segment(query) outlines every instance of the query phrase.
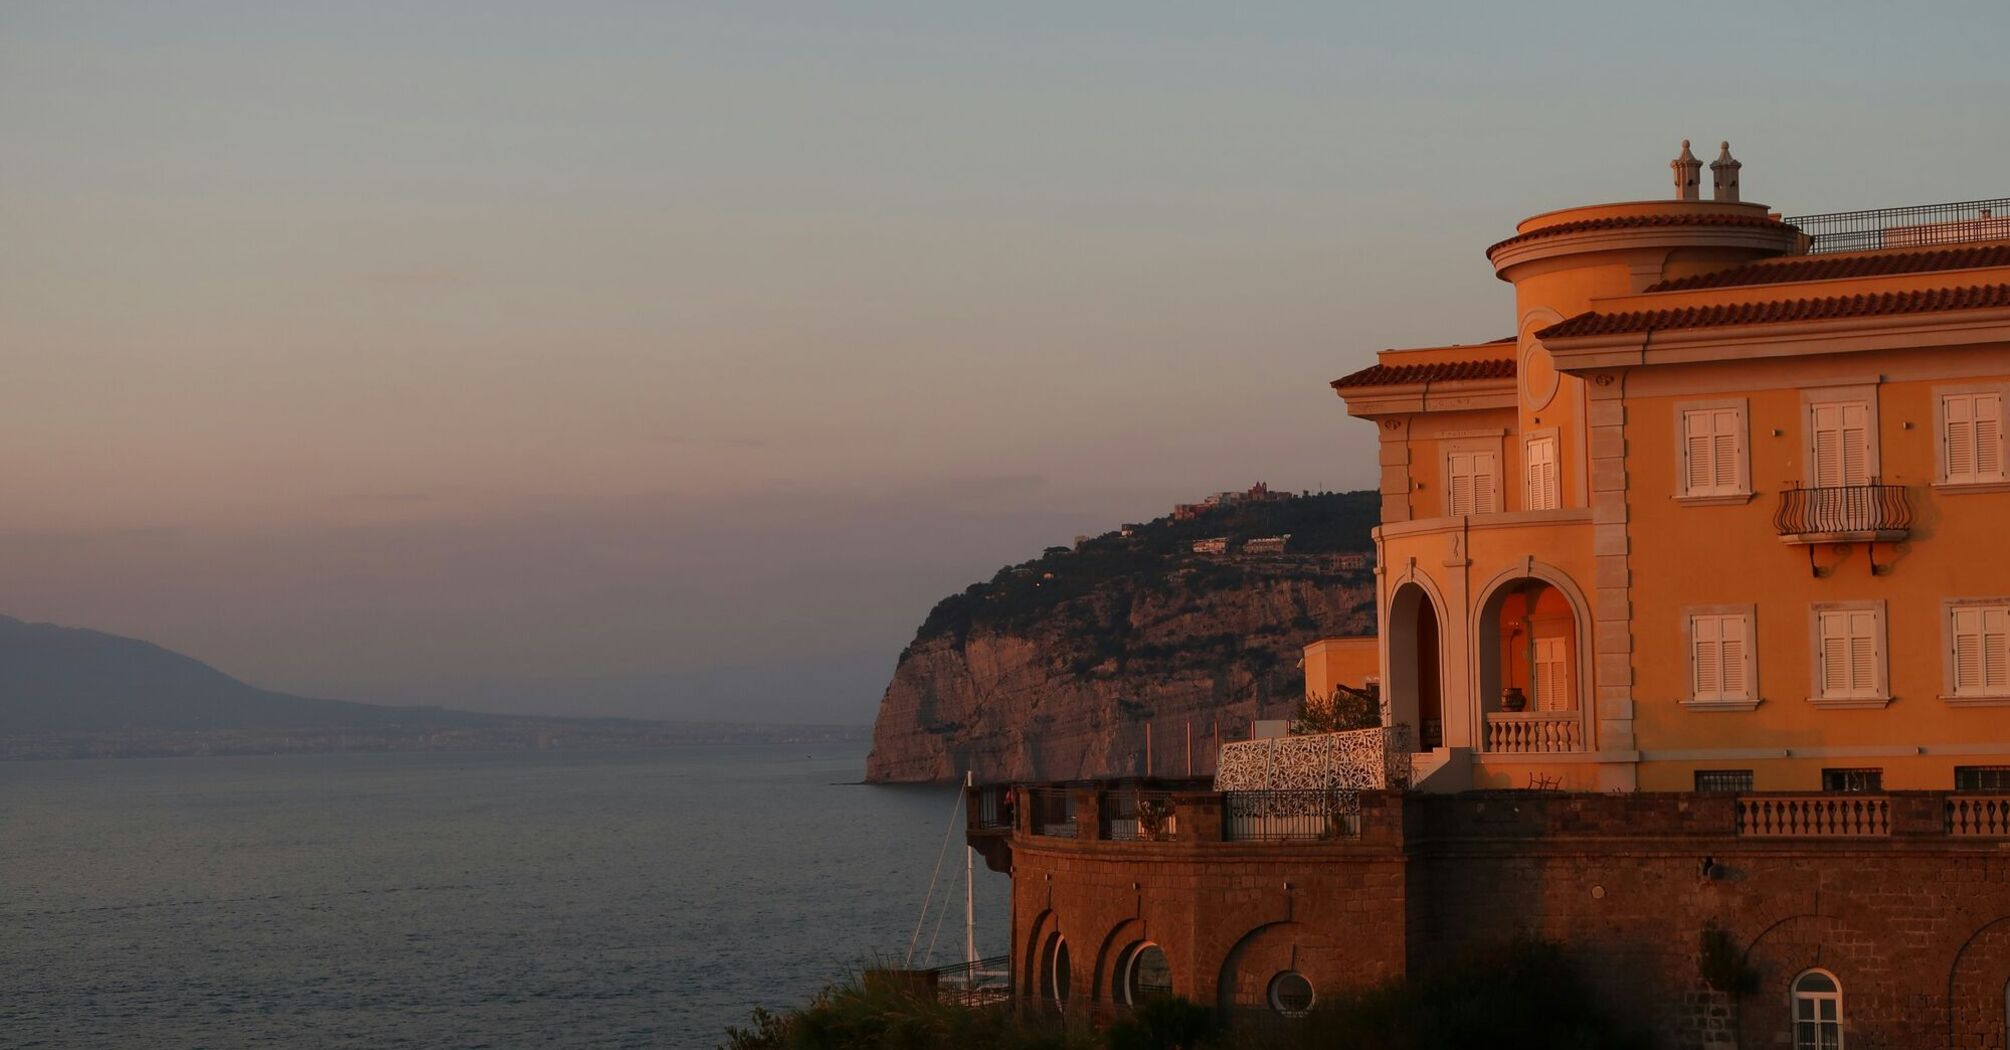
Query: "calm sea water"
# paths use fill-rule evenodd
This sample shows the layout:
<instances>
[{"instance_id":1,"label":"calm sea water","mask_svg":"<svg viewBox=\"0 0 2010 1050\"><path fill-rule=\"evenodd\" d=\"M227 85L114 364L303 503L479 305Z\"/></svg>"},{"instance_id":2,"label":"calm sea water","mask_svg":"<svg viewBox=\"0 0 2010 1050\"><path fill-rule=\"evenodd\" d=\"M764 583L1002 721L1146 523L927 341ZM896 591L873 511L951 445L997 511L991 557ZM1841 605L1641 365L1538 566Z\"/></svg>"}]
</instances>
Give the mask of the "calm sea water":
<instances>
[{"instance_id":1,"label":"calm sea water","mask_svg":"<svg viewBox=\"0 0 2010 1050\"><path fill-rule=\"evenodd\" d=\"M12 1047L320 1047L715 1046L755 1005L794 1005L875 955L899 957L909 941L955 799L952 790L860 786L864 745L710 747L627 754L361 755L0 763L0 1045ZM979 951L1004 952L1007 883L978 864ZM935 950L938 964L962 957L960 836L942 865L954 903Z\"/></svg>"}]
</instances>

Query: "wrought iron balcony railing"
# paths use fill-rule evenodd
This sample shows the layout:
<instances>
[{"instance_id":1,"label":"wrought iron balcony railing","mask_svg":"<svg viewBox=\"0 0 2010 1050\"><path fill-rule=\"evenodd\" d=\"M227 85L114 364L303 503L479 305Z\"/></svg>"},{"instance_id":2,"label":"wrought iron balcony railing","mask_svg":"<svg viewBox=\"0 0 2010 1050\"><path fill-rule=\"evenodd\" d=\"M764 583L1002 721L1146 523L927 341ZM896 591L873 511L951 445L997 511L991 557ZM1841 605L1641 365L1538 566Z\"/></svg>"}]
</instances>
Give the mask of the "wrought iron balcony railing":
<instances>
[{"instance_id":1,"label":"wrought iron balcony railing","mask_svg":"<svg viewBox=\"0 0 2010 1050\"><path fill-rule=\"evenodd\" d=\"M1785 218L1786 222L1801 229L1809 238L1808 253L1830 253L1951 244L2010 238L2010 197L1973 201L1819 214Z\"/></svg>"},{"instance_id":2,"label":"wrought iron balcony railing","mask_svg":"<svg viewBox=\"0 0 2010 1050\"><path fill-rule=\"evenodd\" d=\"M1831 539L1889 540L1901 538L1909 531L1911 514L1905 486L1872 483L1861 485L1784 489L1781 499L1774 521L1777 533L1786 541L1825 542Z\"/></svg>"}]
</instances>

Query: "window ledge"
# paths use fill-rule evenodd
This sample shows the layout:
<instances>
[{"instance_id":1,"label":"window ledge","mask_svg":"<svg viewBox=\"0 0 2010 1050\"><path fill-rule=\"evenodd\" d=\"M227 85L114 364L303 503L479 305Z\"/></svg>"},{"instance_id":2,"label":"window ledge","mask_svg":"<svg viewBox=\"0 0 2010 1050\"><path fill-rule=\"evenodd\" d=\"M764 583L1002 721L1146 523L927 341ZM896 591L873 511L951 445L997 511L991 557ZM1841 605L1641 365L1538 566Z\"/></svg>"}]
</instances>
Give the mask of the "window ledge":
<instances>
[{"instance_id":1,"label":"window ledge","mask_svg":"<svg viewBox=\"0 0 2010 1050\"><path fill-rule=\"evenodd\" d=\"M1958 482L1936 481L1930 484L1933 490L1945 494L1992 493L2010 492L2010 480L1993 482Z\"/></svg>"},{"instance_id":2,"label":"window ledge","mask_svg":"<svg viewBox=\"0 0 2010 1050\"><path fill-rule=\"evenodd\" d=\"M2010 706L2010 695L2003 694L1989 695L1978 695L1974 694L1962 695L1943 694L1939 698L1949 706L1970 707Z\"/></svg>"},{"instance_id":3,"label":"window ledge","mask_svg":"<svg viewBox=\"0 0 2010 1050\"><path fill-rule=\"evenodd\" d=\"M1881 709L1889 705L1892 699L1889 695L1882 697L1837 697L1833 698L1817 697L1808 697L1806 702L1819 708L1832 709Z\"/></svg>"},{"instance_id":4,"label":"window ledge","mask_svg":"<svg viewBox=\"0 0 2010 1050\"><path fill-rule=\"evenodd\" d=\"M1701 712L1748 712L1753 710L1763 702L1762 698L1715 700L1687 700L1679 701L1680 706L1689 710Z\"/></svg>"},{"instance_id":5,"label":"window ledge","mask_svg":"<svg viewBox=\"0 0 2010 1050\"><path fill-rule=\"evenodd\" d=\"M1684 506L1720 506L1741 505L1751 502L1755 497L1755 493L1747 492L1741 494L1719 495L1678 495L1671 497L1677 504Z\"/></svg>"}]
</instances>

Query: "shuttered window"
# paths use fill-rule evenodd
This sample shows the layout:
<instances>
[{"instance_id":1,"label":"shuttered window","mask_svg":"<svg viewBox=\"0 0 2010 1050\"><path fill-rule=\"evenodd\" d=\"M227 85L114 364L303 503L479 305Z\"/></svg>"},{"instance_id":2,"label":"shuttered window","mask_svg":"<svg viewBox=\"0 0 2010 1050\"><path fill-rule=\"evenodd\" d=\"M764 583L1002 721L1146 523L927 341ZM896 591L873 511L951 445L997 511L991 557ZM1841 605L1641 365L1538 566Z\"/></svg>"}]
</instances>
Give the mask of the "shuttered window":
<instances>
[{"instance_id":1,"label":"shuttered window","mask_svg":"<svg viewBox=\"0 0 2010 1050\"><path fill-rule=\"evenodd\" d=\"M1541 711L1573 711L1576 707L1572 694L1567 641L1564 637L1540 637L1533 640L1533 687L1535 691L1535 709Z\"/></svg>"},{"instance_id":2,"label":"shuttered window","mask_svg":"<svg viewBox=\"0 0 2010 1050\"><path fill-rule=\"evenodd\" d=\"M1943 394L1941 400L1943 481L1956 484L2001 482L2005 480L2002 417L2002 394L1993 392Z\"/></svg>"},{"instance_id":3,"label":"shuttered window","mask_svg":"<svg viewBox=\"0 0 2010 1050\"><path fill-rule=\"evenodd\" d=\"M1447 452L1447 514L1455 516L1495 512L1499 510L1498 455L1493 449Z\"/></svg>"},{"instance_id":4,"label":"shuttered window","mask_svg":"<svg viewBox=\"0 0 2010 1050\"><path fill-rule=\"evenodd\" d=\"M1818 616L1819 696L1824 699L1874 698L1884 697L1883 634L1880 611L1876 608L1822 610Z\"/></svg>"},{"instance_id":5,"label":"shuttered window","mask_svg":"<svg viewBox=\"0 0 2010 1050\"><path fill-rule=\"evenodd\" d=\"M1700 701L1749 700L1753 694L1751 666L1752 646L1752 625L1749 613L1692 615L1690 621L1692 680L1692 698Z\"/></svg>"},{"instance_id":6,"label":"shuttered window","mask_svg":"<svg viewBox=\"0 0 2010 1050\"><path fill-rule=\"evenodd\" d=\"M1855 486L1869 484L1871 476L1870 458L1871 444L1869 403L1860 401L1816 402L1810 406L1813 460L1811 482L1814 487Z\"/></svg>"},{"instance_id":7,"label":"shuttered window","mask_svg":"<svg viewBox=\"0 0 2010 1050\"><path fill-rule=\"evenodd\" d=\"M1527 443L1527 480L1525 498L1525 507L1532 510L1557 509L1560 505L1558 441L1554 433L1532 437Z\"/></svg>"},{"instance_id":8,"label":"shuttered window","mask_svg":"<svg viewBox=\"0 0 2010 1050\"><path fill-rule=\"evenodd\" d=\"M1741 495L1749 492L1748 471L1744 445L1745 426L1743 409L1738 407L1709 407L1683 411L1682 477L1681 496L1712 496Z\"/></svg>"},{"instance_id":9,"label":"shuttered window","mask_svg":"<svg viewBox=\"0 0 2010 1050\"><path fill-rule=\"evenodd\" d=\"M1953 694L1959 696L2010 695L2010 603L1992 605L1976 604L1955 605L1950 608L1950 648Z\"/></svg>"}]
</instances>

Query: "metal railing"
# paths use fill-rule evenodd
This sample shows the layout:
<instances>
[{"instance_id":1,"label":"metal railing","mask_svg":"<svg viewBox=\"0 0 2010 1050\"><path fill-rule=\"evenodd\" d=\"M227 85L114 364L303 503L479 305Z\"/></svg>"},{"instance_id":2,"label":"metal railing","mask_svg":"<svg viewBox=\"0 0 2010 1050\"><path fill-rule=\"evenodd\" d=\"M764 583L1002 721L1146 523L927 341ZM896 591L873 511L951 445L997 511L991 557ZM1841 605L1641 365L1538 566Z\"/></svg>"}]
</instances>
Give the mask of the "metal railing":
<instances>
[{"instance_id":1,"label":"metal railing","mask_svg":"<svg viewBox=\"0 0 2010 1050\"><path fill-rule=\"evenodd\" d=\"M1011 998L1009 956L1001 955L975 961L948 965L931 970L937 1001L962 1006L981 1006L1006 1002Z\"/></svg>"},{"instance_id":2,"label":"metal railing","mask_svg":"<svg viewBox=\"0 0 2010 1050\"><path fill-rule=\"evenodd\" d=\"M986 785L975 789L972 794L975 809L970 826L980 830L1009 830L1013 823L1009 801L1010 785Z\"/></svg>"},{"instance_id":3,"label":"metal railing","mask_svg":"<svg viewBox=\"0 0 2010 1050\"><path fill-rule=\"evenodd\" d=\"M1784 221L1802 230L1809 237L1808 253L1827 253L1938 245L2010 238L2010 197L1983 200L1787 217Z\"/></svg>"},{"instance_id":4,"label":"metal railing","mask_svg":"<svg viewBox=\"0 0 2010 1050\"><path fill-rule=\"evenodd\" d=\"M1851 838L1888 836L1890 832L1889 800L1885 797L1843 794L1741 797L1737 800L1738 818L1737 831L1740 836L1798 838Z\"/></svg>"},{"instance_id":5,"label":"metal railing","mask_svg":"<svg viewBox=\"0 0 2010 1050\"><path fill-rule=\"evenodd\" d=\"M1171 792L1130 788L1120 788L1103 795L1099 811L1101 837L1108 840L1131 841L1170 841L1176 836L1177 821Z\"/></svg>"},{"instance_id":6,"label":"metal railing","mask_svg":"<svg viewBox=\"0 0 2010 1050\"><path fill-rule=\"evenodd\" d=\"M1072 790L1065 788L1033 788L1028 791L1031 813L1031 830L1033 834L1051 837L1073 838L1077 836L1076 819L1076 800Z\"/></svg>"},{"instance_id":7,"label":"metal railing","mask_svg":"<svg viewBox=\"0 0 2010 1050\"><path fill-rule=\"evenodd\" d=\"M1952 795L1946 801L1946 830L1951 837L1971 837L2010 838L2010 795Z\"/></svg>"},{"instance_id":8,"label":"metal railing","mask_svg":"<svg viewBox=\"0 0 2010 1050\"><path fill-rule=\"evenodd\" d=\"M1580 711L1573 710L1552 712L1489 712L1486 716L1487 730L1487 750L1491 753L1522 754L1572 752L1582 750L1580 731L1581 718Z\"/></svg>"},{"instance_id":9,"label":"metal railing","mask_svg":"<svg viewBox=\"0 0 2010 1050\"><path fill-rule=\"evenodd\" d=\"M1360 796L1352 790L1248 790L1223 792L1224 811L1223 838L1227 841L1298 841L1354 837L1360 834Z\"/></svg>"},{"instance_id":10,"label":"metal railing","mask_svg":"<svg viewBox=\"0 0 2010 1050\"><path fill-rule=\"evenodd\" d=\"M1872 483L1860 485L1786 489L1782 491L1780 504L1773 521L1780 536L1800 536L1845 533L1882 532L1903 532L1909 529L1911 514L1905 486Z\"/></svg>"}]
</instances>

